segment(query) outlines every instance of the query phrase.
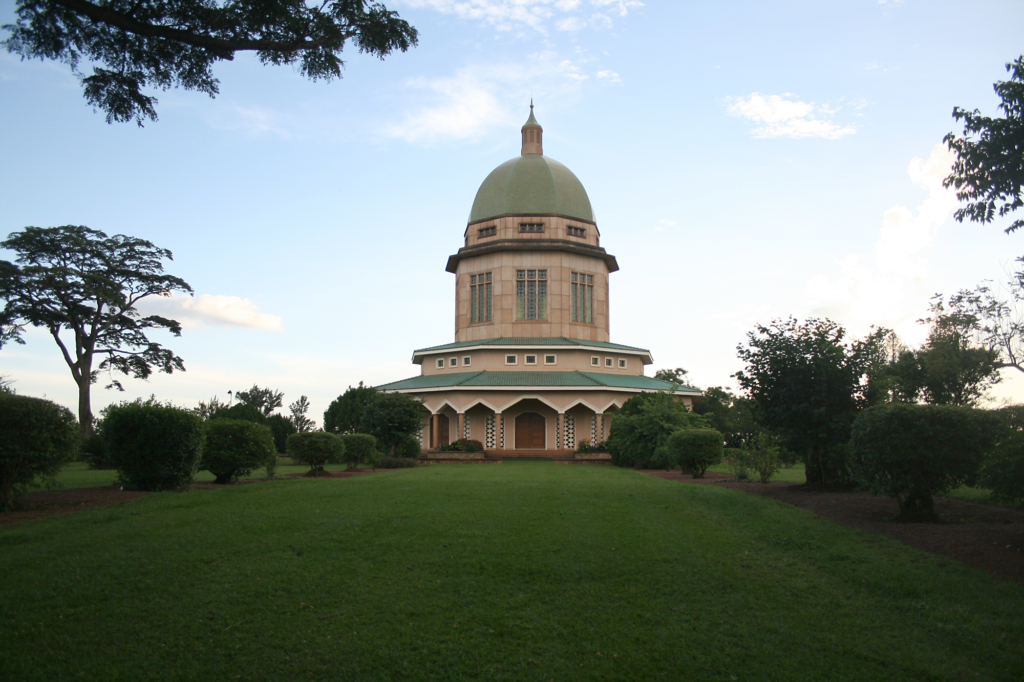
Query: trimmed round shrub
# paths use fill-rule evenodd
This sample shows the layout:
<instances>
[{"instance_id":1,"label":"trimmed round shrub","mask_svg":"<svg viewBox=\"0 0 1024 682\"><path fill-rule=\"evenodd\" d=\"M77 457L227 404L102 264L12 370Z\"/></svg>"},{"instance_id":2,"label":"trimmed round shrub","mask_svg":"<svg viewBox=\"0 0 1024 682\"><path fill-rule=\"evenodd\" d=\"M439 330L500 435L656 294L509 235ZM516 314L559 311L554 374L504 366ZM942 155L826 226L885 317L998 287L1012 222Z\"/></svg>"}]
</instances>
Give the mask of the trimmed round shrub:
<instances>
[{"instance_id":1,"label":"trimmed round shrub","mask_svg":"<svg viewBox=\"0 0 1024 682\"><path fill-rule=\"evenodd\" d=\"M695 478L702 478L708 467L720 463L723 457L724 439L719 431L712 429L682 429L674 432L668 437L666 445L673 460L681 468L684 473L689 473Z\"/></svg>"},{"instance_id":2,"label":"trimmed round shrub","mask_svg":"<svg viewBox=\"0 0 1024 682\"><path fill-rule=\"evenodd\" d=\"M393 457L407 459L418 459L422 453L422 449L418 440L414 436L408 435L396 445Z\"/></svg>"},{"instance_id":3,"label":"trimmed round shrub","mask_svg":"<svg viewBox=\"0 0 1024 682\"><path fill-rule=\"evenodd\" d=\"M270 427L248 421L225 419L216 419L204 423L206 443L202 459L201 468L215 474L215 484L225 484L232 483L255 470L266 466L272 457L276 462L277 452Z\"/></svg>"},{"instance_id":4,"label":"trimmed round shrub","mask_svg":"<svg viewBox=\"0 0 1024 682\"><path fill-rule=\"evenodd\" d=\"M288 437L287 444L287 452L293 461L308 465L316 475L323 473L325 465L343 461L345 450L345 444L339 437L329 432L315 432L295 433Z\"/></svg>"},{"instance_id":5,"label":"trimmed round shrub","mask_svg":"<svg viewBox=\"0 0 1024 682\"><path fill-rule=\"evenodd\" d=\"M118 471L118 479L122 484L139 490L154 491L181 489L192 482L202 457L204 434L204 423L201 417L190 410L157 403L136 401L110 408L104 421L103 432L110 460Z\"/></svg>"},{"instance_id":6,"label":"trimmed round shrub","mask_svg":"<svg viewBox=\"0 0 1024 682\"><path fill-rule=\"evenodd\" d=\"M35 478L53 478L63 465L74 458L80 441L79 427L71 411L48 400L0 392L0 474L0 511L9 511L15 497L23 493Z\"/></svg>"},{"instance_id":7,"label":"trimmed round shrub","mask_svg":"<svg viewBox=\"0 0 1024 682\"><path fill-rule=\"evenodd\" d=\"M895 498L901 510L897 520L933 522L937 520L932 495L974 482L984 454L991 448L1000 430L999 417L983 411L947 405L921 405L893 403L874 406L864 410L854 422L848 452L855 477L875 493Z\"/></svg>"},{"instance_id":8,"label":"trimmed round shrub","mask_svg":"<svg viewBox=\"0 0 1024 682\"><path fill-rule=\"evenodd\" d=\"M347 463L349 469L354 469L360 464L372 464L374 461L374 456L376 452L376 440L373 436L366 434L348 434L337 436L344 442L345 448L343 457L343 461Z\"/></svg>"},{"instance_id":9,"label":"trimmed round shrub","mask_svg":"<svg viewBox=\"0 0 1024 682\"><path fill-rule=\"evenodd\" d=\"M1024 505L1024 433L1014 432L999 440L1000 441L985 458L978 479L978 484L991 490L994 498Z\"/></svg>"},{"instance_id":10,"label":"trimmed round shrub","mask_svg":"<svg viewBox=\"0 0 1024 682\"><path fill-rule=\"evenodd\" d=\"M271 414L264 422L271 430L277 454L286 452L287 444L287 438L292 434L296 433L298 430L289 418L279 414Z\"/></svg>"}]
</instances>

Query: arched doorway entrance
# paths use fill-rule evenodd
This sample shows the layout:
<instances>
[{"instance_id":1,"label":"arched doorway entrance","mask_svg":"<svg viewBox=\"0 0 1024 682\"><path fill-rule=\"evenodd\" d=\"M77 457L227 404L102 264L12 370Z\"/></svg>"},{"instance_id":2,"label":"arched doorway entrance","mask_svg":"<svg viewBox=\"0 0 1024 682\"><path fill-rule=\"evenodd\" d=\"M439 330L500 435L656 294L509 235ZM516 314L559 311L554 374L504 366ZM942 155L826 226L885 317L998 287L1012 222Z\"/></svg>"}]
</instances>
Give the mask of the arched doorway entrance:
<instances>
[{"instance_id":1,"label":"arched doorway entrance","mask_svg":"<svg viewBox=\"0 0 1024 682\"><path fill-rule=\"evenodd\" d=\"M434 419L430 420L431 431L430 440L434 447L442 445L448 445L450 441L449 438L449 417L443 413L437 414L437 432L434 434Z\"/></svg>"},{"instance_id":2,"label":"arched doorway entrance","mask_svg":"<svg viewBox=\"0 0 1024 682\"><path fill-rule=\"evenodd\" d=\"M545 417L535 412L526 412L518 415L515 419L515 449L544 449L546 445L545 433L546 429Z\"/></svg>"}]
</instances>

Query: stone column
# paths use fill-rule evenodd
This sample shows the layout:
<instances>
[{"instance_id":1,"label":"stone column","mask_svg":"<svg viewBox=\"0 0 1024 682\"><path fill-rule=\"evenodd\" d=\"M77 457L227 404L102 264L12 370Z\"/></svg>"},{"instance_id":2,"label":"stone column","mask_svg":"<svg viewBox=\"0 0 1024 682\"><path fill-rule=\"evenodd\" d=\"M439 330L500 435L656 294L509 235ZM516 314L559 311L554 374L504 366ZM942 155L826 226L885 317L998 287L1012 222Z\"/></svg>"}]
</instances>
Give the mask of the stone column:
<instances>
[{"instance_id":1,"label":"stone column","mask_svg":"<svg viewBox=\"0 0 1024 682\"><path fill-rule=\"evenodd\" d=\"M438 445L439 441L439 415L435 413L432 416L430 442L430 448L435 450Z\"/></svg>"},{"instance_id":2,"label":"stone column","mask_svg":"<svg viewBox=\"0 0 1024 682\"><path fill-rule=\"evenodd\" d=\"M505 450L504 425L503 416L501 412L495 412L496 446L500 450Z\"/></svg>"},{"instance_id":3,"label":"stone column","mask_svg":"<svg viewBox=\"0 0 1024 682\"><path fill-rule=\"evenodd\" d=\"M464 433L465 417L465 413L460 411L457 415L457 423L456 440L463 438Z\"/></svg>"},{"instance_id":4,"label":"stone column","mask_svg":"<svg viewBox=\"0 0 1024 682\"><path fill-rule=\"evenodd\" d=\"M595 437L597 442L605 441L604 432L604 417L603 413L596 413L595 416L596 422Z\"/></svg>"},{"instance_id":5,"label":"stone column","mask_svg":"<svg viewBox=\"0 0 1024 682\"><path fill-rule=\"evenodd\" d=\"M565 440L565 412L559 412L557 416L556 439L556 449L559 450L565 449L564 439Z\"/></svg>"}]
</instances>

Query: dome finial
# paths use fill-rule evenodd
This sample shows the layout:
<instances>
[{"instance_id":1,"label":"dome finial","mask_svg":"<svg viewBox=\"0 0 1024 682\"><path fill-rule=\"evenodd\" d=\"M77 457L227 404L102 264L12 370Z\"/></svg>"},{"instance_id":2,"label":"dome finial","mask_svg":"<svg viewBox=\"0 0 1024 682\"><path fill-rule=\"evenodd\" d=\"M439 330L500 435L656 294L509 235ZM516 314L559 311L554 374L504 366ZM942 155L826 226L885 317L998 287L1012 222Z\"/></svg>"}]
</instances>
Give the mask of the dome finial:
<instances>
[{"instance_id":1,"label":"dome finial","mask_svg":"<svg viewBox=\"0 0 1024 682\"><path fill-rule=\"evenodd\" d=\"M543 155L542 140L543 129L537 121L533 112L534 107L532 97L530 103L530 114L528 119L522 128L522 155L533 154Z\"/></svg>"}]
</instances>

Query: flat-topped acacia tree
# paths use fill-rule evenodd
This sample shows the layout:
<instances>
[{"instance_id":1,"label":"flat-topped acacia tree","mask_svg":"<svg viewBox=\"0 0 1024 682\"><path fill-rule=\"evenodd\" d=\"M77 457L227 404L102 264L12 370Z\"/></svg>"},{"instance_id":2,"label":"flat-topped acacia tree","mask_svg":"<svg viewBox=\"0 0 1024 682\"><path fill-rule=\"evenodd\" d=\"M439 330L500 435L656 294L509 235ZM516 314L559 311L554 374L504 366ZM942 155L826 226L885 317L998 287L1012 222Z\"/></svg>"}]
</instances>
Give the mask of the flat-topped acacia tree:
<instances>
[{"instance_id":1,"label":"flat-topped acacia tree","mask_svg":"<svg viewBox=\"0 0 1024 682\"><path fill-rule=\"evenodd\" d=\"M163 272L163 260L172 260L171 252L142 239L121 235L110 236L84 226L64 226L47 228L29 227L11 234L0 246L18 254L15 263L0 260L0 298L6 302L0 316L0 347L4 341L24 342L20 335L26 324L46 329L56 341L79 389L79 421L83 435L92 434L91 387L102 369L111 373L109 388L124 389L112 374L116 372L145 380L156 369L163 372L184 371L183 359L146 337L149 329L165 329L180 337L181 327L177 321L154 315L144 317L135 309L140 300L150 296L166 296L175 291L193 293L186 281Z\"/></svg>"},{"instance_id":2,"label":"flat-topped acacia tree","mask_svg":"<svg viewBox=\"0 0 1024 682\"><path fill-rule=\"evenodd\" d=\"M383 58L396 50L404 52L418 43L417 30L379 2L368 0L328 0L311 3L301 0L131 0L17 0L17 23L2 27L10 33L0 45L23 57L64 61L81 80L87 102L106 113L106 122L157 120L156 98L143 92L147 88L196 90L215 97L220 86L211 69L216 62L233 60L236 53L253 52L263 64L296 64L300 73L311 80L340 78L344 63L340 56L347 42L353 41L360 52ZM92 66L92 75L81 74L77 67L83 63Z\"/></svg>"}]
</instances>

